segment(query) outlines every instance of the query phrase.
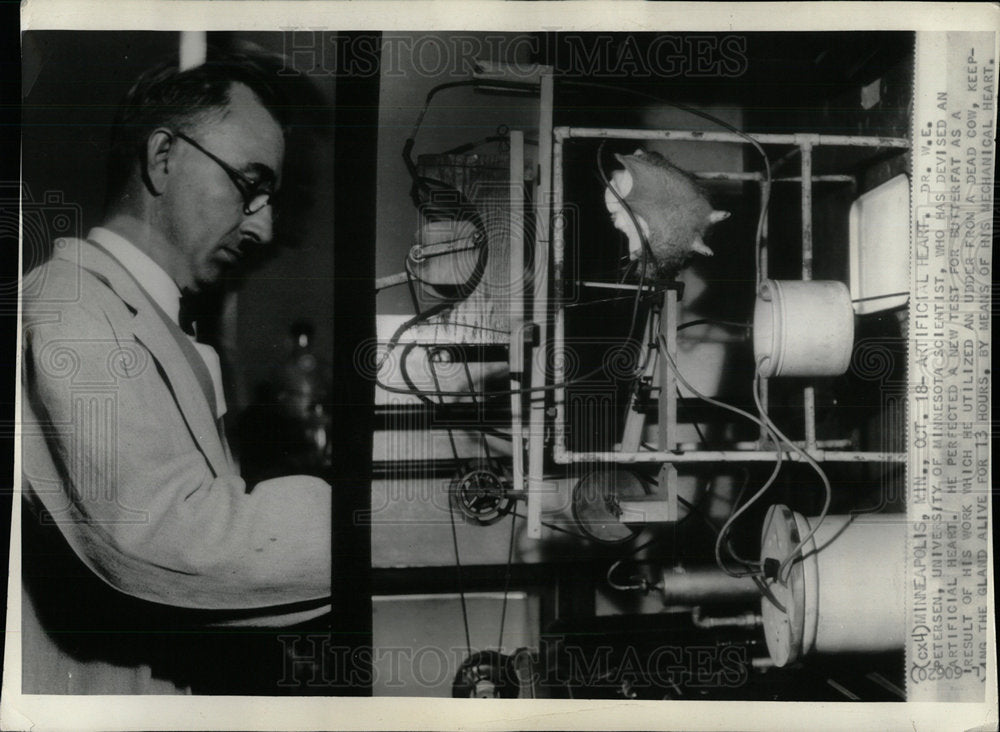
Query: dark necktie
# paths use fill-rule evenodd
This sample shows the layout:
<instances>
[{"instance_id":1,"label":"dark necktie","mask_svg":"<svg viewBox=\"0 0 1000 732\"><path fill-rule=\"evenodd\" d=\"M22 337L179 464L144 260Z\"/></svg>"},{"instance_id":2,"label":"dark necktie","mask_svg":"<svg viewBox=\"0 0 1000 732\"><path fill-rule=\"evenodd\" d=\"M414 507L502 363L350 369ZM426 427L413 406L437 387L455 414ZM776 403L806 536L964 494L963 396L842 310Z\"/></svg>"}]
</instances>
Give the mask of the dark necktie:
<instances>
[{"instance_id":1,"label":"dark necktie","mask_svg":"<svg viewBox=\"0 0 1000 732\"><path fill-rule=\"evenodd\" d=\"M180 308L178 318L180 326L184 333L192 337L196 336L197 306L196 298L190 295L182 295L180 302Z\"/></svg>"}]
</instances>

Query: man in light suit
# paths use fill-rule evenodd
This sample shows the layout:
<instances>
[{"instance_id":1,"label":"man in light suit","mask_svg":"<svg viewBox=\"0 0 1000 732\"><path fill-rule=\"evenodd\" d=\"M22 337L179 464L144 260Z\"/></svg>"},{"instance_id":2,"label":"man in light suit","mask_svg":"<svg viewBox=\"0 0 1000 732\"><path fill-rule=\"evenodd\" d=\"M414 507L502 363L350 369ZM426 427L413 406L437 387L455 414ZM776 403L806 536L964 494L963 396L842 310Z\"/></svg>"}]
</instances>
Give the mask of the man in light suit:
<instances>
[{"instance_id":1,"label":"man in light suit","mask_svg":"<svg viewBox=\"0 0 1000 732\"><path fill-rule=\"evenodd\" d=\"M28 693L157 693L186 691L186 683L138 647L107 654L66 641L65 624L87 625L103 614L108 629L131 627L124 613L156 617L159 610L181 609L207 622L290 623L322 614L330 605L330 486L316 478L292 476L247 487L233 465L222 426L225 403L217 353L185 332L180 314L182 297L209 291L249 250L270 242L284 154L283 99L273 80L247 59L212 56L206 64L181 72L169 64L147 73L129 93L115 122L106 219L83 240L57 240L51 260L25 277L22 305L22 473L24 560L23 625L23 692ZM74 576L86 599L56 595L71 584L66 562L51 563L59 544L87 570ZM93 601L95 582L114 599Z\"/></svg>"}]
</instances>

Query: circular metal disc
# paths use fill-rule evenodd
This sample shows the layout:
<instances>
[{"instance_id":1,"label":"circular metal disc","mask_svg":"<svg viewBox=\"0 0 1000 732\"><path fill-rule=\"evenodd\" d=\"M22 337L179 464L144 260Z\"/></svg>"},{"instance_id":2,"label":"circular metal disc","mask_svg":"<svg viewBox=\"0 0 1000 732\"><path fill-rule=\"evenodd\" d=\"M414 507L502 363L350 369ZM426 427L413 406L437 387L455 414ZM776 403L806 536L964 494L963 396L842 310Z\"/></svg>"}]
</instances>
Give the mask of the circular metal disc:
<instances>
[{"instance_id":1,"label":"circular metal disc","mask_svg":"<svg viewBox=\"0 0 1000 732\"><path fill-rule=\"evenodd\" d=\"M579 527L588 537L603 543L620 543L634 538L639 530L620 521L622 500L636 500L648 495L645 485L633 472L620 468L601 466L584 475L575 486L572 495L572 514Z\"/></svg>"}]
</instances>

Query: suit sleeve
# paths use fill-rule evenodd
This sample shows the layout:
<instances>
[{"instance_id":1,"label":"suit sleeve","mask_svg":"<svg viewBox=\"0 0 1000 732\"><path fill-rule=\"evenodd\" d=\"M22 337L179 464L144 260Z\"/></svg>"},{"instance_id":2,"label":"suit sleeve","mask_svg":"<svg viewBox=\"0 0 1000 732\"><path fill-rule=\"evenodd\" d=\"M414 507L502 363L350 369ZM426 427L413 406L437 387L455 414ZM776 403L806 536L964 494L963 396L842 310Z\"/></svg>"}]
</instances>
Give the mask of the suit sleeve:
<instances>
[{"instance_id":1,"label":"suit sleeve","mask_svg":"<svg viewBox=\"0 0 1000 732\"><path fill-rule=\"evenodd\" d=\"M303 475L262 482L248 495L244 481L236 473L214 476L193 438L155 359L121 323L127 323L127 307L96 279L86 279L78 303L25 302L22 359L23 411L26 427L22 442L23 474L34 498L39 500L82 560L111 585L128 594L169 605L209 609L262 607L326 598L330 593L330 488L324 481Z\"/></svg>"}]
</instances>

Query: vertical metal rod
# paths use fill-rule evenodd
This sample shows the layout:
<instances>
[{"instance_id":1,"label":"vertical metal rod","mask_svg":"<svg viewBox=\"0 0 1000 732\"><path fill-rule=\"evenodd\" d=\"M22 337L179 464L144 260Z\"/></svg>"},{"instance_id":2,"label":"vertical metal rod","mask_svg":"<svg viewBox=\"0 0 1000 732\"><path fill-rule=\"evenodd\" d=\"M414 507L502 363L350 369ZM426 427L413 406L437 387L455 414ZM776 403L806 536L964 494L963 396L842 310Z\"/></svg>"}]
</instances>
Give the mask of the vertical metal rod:
<instances>
[{"instance_id":1,"label":"vertical metal rod","mask_svg":"<svg viewBox=\"0 0 1000 732\"><path fill-rule=\"evenodd\" d=\"M637 381L635 387L630 396L620 448L621 452L639 452L647 420L645 412L638 409L639 392ZM651 308L643 332L644 340L640 350L641 360L647 364L643 372L642 380L648 380L654 387L657 380L656 376L658 363L656 356L658 352L659 317L656 311Z\"/></svg>"},{"instance_id":2,"label":"vertical metal rod","mask_svg":"<svg viewBox=\"0 0 1000 732\"><path fill-rule=\"evenodd\" d=\"M525 285L524 248L524 201L523 180L524 176L523 131L511 130L509 137L509 272L509 329L510 333L509 354L509 368L511 376L511 420L513 489L521 492L524 486L524 459L523 444L522 395L519 390L527 382L524 377L525 361L523 332L525 301L527 294Z\"/></svg>"},{"instance_id":3,"label":"vertical metal rod","mask_svg":"<svg viewBox=\"0 0 1000 732\"><path fill-rule=\"evenodd\" d=\"M802 280L811 280L813 275L813 241L812 218L812 145L805 141L801 146L801 183L802 193L801 197L802 215Z\"/></svg>"},{"instance_id":4,"label":"vertical metal rod","mask_svg":"<svg viewBox=\"0 0 1000 732\"><path fill-rule=\"evenodd\" d=\"M769 220L767 207L770 197L770 184L766 181L762 181L759 187L761 214L763 218L763 224L761 230L760 257L757 263L760 274L760 280L768 278L769 268L768 241L769 235Z\"/></svg>"},{"instance_id":5,"label":"vertical metal rod","mask_svg":"<svg viewBox=\"0 0 1000 732\"><path fill-rule=\"evenodd\" d=\"M533 320L537 329L538 347L533 351L531 381L531 387L543 386L546 378L546 361L548 306L548 265L550 229L552 225L551 181L552 177L552 138L554 93L552 69L541 74L538 142L538 180L535 193L535 246L533 268ZM546 391L537 391L530 394L528 481L527 534L529 538L541 539L541 492L544 480L544 442Z\"/></svg>"},{"instance_id":6,"label":"vertical metal rod","mask_svg":"<svg viewBox=\"0 0 1000 732\"><path fill-rule=\"evenodd\" d=\"M802 210L802 278L807 281L812 279L813 275L812 178L812 143L804 140L801 144ZM803 391L805 428L805 439L807 450L814 450L816 446L815 411L815 392L813 386L806 386Z\"/></svg>"},{"instance_id":7,"label":"vertical metal rod","mask_svg":"<svg viewBox=\"0 0 1000 732\"><path fill-rule=\"evenodd\" d=\"M759 275L757 279L758 284L767 278L769 270L768 257L769 219L767 205L770 199L770 183L764 179L759 186L762 223L759 259L757 263ZM769 410L769 380L763 376L760 380L761 401L766 414ZM768 438L766 429L762 423L759 434L759 442L762 447Z\"/></svg>"},{"instance_id":8,"label":"vertical metal rod","mask_svg":"<svg viewBox=\"0 0 1000 732\"><path fill-rule=\"evenodd\" d=\"M667 351L659 361L660 365L659 422L659 447L661 451L673 451L677 443L677 412L676 379L669 363L671 359L676 366L677 360L676 335L677 331L677 291L669 288L664 293L659 332Z\"/></svg>"},{"instance_id":9,"label":"vertical metal rod","mask_svg":"<svg viewBox=\"0 0 1000 732\"><path fill-rule=\"evenodd\" d=\"M555 385L563 384L565 380L565 365L563 355L565 348L564 265L565 251L564 226L554 226L552 231L553 267L553 293L555 309L553 343L553 377ZM553 146L553 219L560 219L563 215L563 139L557 136ZM557 459L566 449L565 418L565 388L560 386L554 390L554 454Z\"/></svg>"}]
</instances>

